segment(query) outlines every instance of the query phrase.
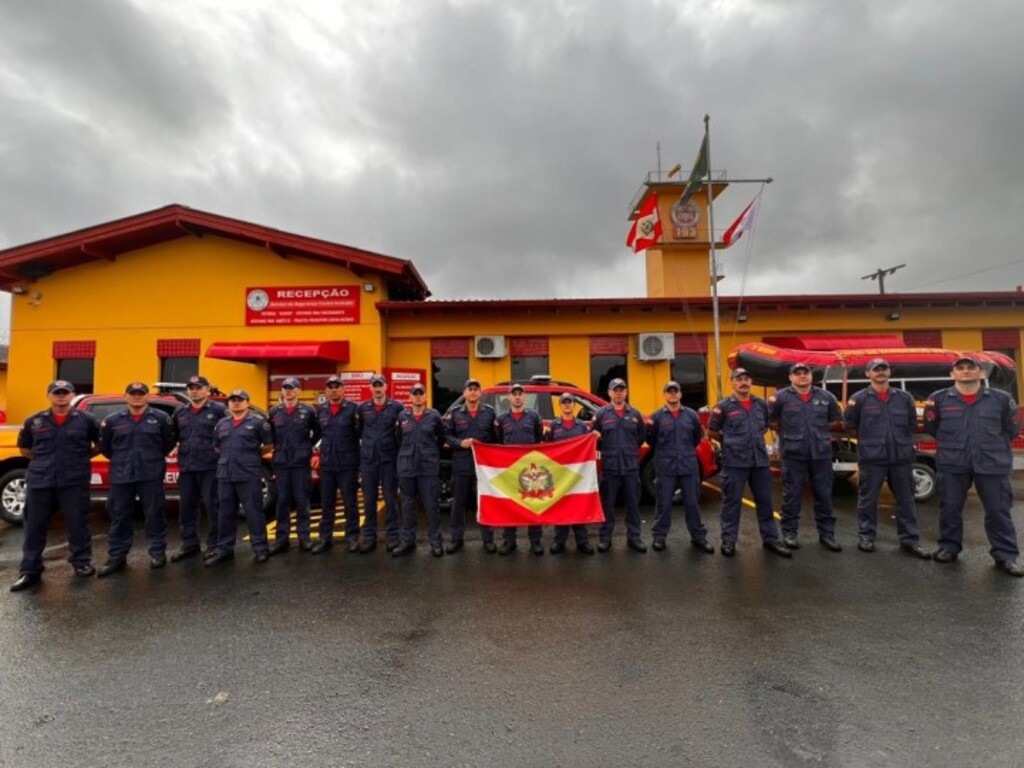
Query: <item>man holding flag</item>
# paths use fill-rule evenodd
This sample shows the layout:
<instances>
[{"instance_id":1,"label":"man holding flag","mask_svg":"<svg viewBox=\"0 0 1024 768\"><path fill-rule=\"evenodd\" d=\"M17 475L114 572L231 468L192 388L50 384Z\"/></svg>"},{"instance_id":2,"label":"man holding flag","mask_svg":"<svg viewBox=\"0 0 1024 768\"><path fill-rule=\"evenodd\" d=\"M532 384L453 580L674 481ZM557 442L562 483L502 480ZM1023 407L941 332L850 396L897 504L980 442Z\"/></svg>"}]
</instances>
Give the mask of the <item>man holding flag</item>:
<instances>
[{"instance_id":1,"label":"man holding flag","mask_svg":"<svg viewBox=\"0 0 1024 768\"><path fill-rule=\"evenodd\" d=\"M510 386L509 394L511 409L497 417L495 424L500 438L500 442L507 445L522 445L539 443L543 438L544 427L542 419L537 411L525 408L525 391L521 384L515 383ZM507 525L504 529L504 541L498 551L499 555L509 555L517 549L517 527ZM545 553L541 542L542 532L542 525L530 525L527 530L532 554L539 556Z\"/></svg>"},{"instance_id":2,"label":"man holding flag","mask_svg":"<svg viewBox=\"0 0 1024 768\"><path fill-rule=\"evenodd\" d=\"M563 393L559 399L560 417L552 422L546 436L549 441L556 442L587 434L591 431L588 423L576 418L574 414L575 400L573 394ZM583 524L572 524L571 528L575 538L577 552L581 554L593 555L595 550L588 540L587 526ZM555 529L554 540L549 549L551 554L560 554L564 552L570 529L570 525L557 525Z\"/></svg>"}]
</instances>

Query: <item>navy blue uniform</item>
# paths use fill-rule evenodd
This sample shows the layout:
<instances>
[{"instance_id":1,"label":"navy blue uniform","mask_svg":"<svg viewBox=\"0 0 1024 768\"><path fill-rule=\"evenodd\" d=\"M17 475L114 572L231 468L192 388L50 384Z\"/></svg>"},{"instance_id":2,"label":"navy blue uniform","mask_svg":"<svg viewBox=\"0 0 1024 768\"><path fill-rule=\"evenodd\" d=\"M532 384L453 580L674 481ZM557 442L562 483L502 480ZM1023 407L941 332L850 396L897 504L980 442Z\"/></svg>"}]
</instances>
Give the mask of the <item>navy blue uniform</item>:
<instances>
[{"instance_id":1,"label":"navy blue uniform","mask_svg":"<svg viewBox=\"0 0 1024 768\"><path fill-rule=\"evenodd\" d=\"M100 425L100 451L110 460L109 475L111 486L108 508L111 520L108 538L108 563L119 563L125 561L130 550L134 534L132 514L136 499L141 501L150 556L162 556L166 549L166 530L164 482L166 475L166 456L173 449L176 442L171 416L148 405L137 419L126 409L108 416Z\"/></svg>"},{"instance_id":2,"label":"navy blue uniform","mask_svg":"<svg viewBox=\"0 0 1024 768\"><path fill-rule=\"evenodd\" d=\"M401 495L402 523L400 538L402 544L415 544L417 523L417 498L421 501L427 514L428 530L428 541L432 547L441 546L440 515L437 495L440 464L440 448L444 441L444 427L441 415L433 408L427 408L418 417L410 411L403 411L396 421L396 433L398 441L397 470Z\"/></svg>"},{"instance_id":3,"label":"navy blue uniform","mask_svg":"<svg viewBox=\"0 0 1024 768\"><path fill-rule=\"evenodd\" d=\"M819 536L823 538L833 538L835 533L835 515L831 501L833 482L833 453L828 424L842 420L842 411L835 397L825 389L811 386L806 402L793 386L776 391L768 400L771 425L778 430L781 444L783 495L781 511L783 535L796 537L798 532L804 481L809 474L813 493L815 517Z\"/></svg>"},{"instance_id":4,"label":"navy blue uniform","mask_svg":"<svg viewBox=\"0 0 1024 768\"><path fill-rule=\"evenodd\" d=\"M737 542L739 535L739 524L744 488L749 484L754 501L762 541L767 544L778 541L779 536L772 505L772 482L769 459L764 434L768 427L769 415L768 405L765 400L751 395L749 411L735 395L730 395L712 407L708 431L721 434L721 450L723 502L721 517L721 542Z\"/></svg>"},{"instance_id":5,"label":"navy blue uniform","mask_svg":"<svg viewBox=\"0 0 1024 768\"><path fill-rule=\"evenodd\" d=\"M652 534L655 539L665 539L670 531L673 497L678 488L683 494L686 523L691 539L705 541L707 532L700 515L699 502L700 474L695 450L703 438L703 432L698 413L682 405L674 414L667 405L651 414L647 423L647 441L652 450L656 475L657 503L657 513L653 526Z\"/></svg>"},{"instance_id":6,"label":"navy blue uniform","mask_svg":"<svg viewBox=\"0 0 1024 768\"><path fill-rule=\"evenodd\" d=\"M200 503L205 505L210 524L206 548L211 551L216 545L218 537L218 504L216 482L217 455L214 446L216 425L226 414L226 408L221 404L208 399L197 411L190 404L179 408L172 416L178 443L178 455L179 519L183 549L199 549L199 535L198 531Z\"/></svg>"},{"instance_id":7,"label":"navy blue uniform","mask_svg":"<svg viewBox=\"0 0 1024 768\"><path fill-rule=\"evenodd\" d=\"M307 404L297 403L290 411L282 403L271 409L268 416L273 431L274 451L272 461L277 494L275 540L288 540L290 535L290 523L291 509L295 508L298 539L307 544L310 540L310 507L309 502L312 471L311 463L313 447L320 438L320 425L315 410Z\"/></svg>"},{"instance_id":8,"label":"navy blue uniform","mask_svg":"<svg viewBox=\"0 0 1024 768\"><path fill-rule=\"evenodd\" d=\"M340 489L344 506L345 524L345 540L351 543L359 538L358 485L359 455L360 450L357 406L353 401L343 400L337 408L337 413L333 413L329 403L322 404L316 409L321 433L320 456L320 482L322 513L319 534L321 541L328 542L332 540L336 517L337 496Z\"/></svg>"},{"instance_id":9,"label":"navy blue uniform","mask_svg":"<svg viewBox=\"0 0 1024 768\"><path fill-rule=\"evenodd\" d=\"M472 439L485 443L497 443L496 412L492 406L480 403L475 414L471 413L465 403L444 416L446 442L452 448L452 461L453 504L451 514L451 537L453 542L463 542L466 514L471 507L476 512L477 494L477 481L472 449L460 447L464 439ZM480 525L481 535L483 543L494 542L493 527Z\"/></svg>"},{"instance_id":10,"label":"navy blue uniform","mask_svg":"<svg viewBox=\"0 0 1024 768\"><path fill-rule=\"evenodd\" d=\"M901 544L912 546L918 544L920 536L916 518L912 466L915 454L913 434L917 424L916 404L911 394L901 389L889 388L885 399L871 386L856 393L849 399L844 415L844 427L856 435L858 444L858 494L857 513L859 538L874 541L877 532L878 498L882 482L887 481L896 501L897 533Z\"/></svg>"},{"instance_id":11,"label":"navy blue uniform","mask_svg":"<svg viewBox=\"0 0 1024 768\"><path fill-rule=\"evenodd\" d=\"M397 474L396 463L398 447L395 428L398 417L404 410L404 406L396 400L387 398L382 406L378 407L372 399L361 403L357 408L357 424L360 437L360 453L359 460L362 484L364 511L362 538L365 544L375 544L377 539L379 489L383 496L385 511L384 515L386 540L389 545L397 544L399 539L399 509L397 501Z\"/></svg>"},{"instance_id":12,"label":"navy blue uniform","mask_svg":"<svg viewBox=\"0 0 1024 768\"><path fill-rule=\"evenodd\" d=\"M589 423L576 418L567 421L559 418L552 421L546 435L547 441L556 442L584 435L591 431L591 427ZM573 525L561 525L555 526L554 543L564 545L568 539L571 527L577 546L588 543L588 530L586 524L575 524Z\"/></svg>"},{"instance_id":13,"label":"navy blue uniform","mask_svg":"<svg viewBox=\"0 0 1024 768\"><path fill-rule=\"evenodd\" d=\"M544 423L538 412L530 409L526 409L515 415L510 410L498 416L495 421L495 428L500 442L504 444L526 445L542 442L544 434ZM527 526L528 539L532 545L540 545L543 529L541 525ZM503 529L503 541L507 544L515 545L517 536L517 528L513 526L508 526Z\"/></svg>"},{"instance_id":14,"label":"navy blue uniform","mask_svg":"<svg viewBox=\"0 0 1024 768\"><path fill-rule=\"evenodd\" d=\"M60 425L49 410L43 410L28 418L18 435L17 446L31 452L26 477L27 490L24 517L24 538L20 574L41 574L44 569L42 556L46 543L49 519L58 508L62 511L67 529L69 549L69 562L75 567L91 565L91 539L87 522L89 498L88 488L91 476L91 457L100 433L94 418L88 412L71 410Z\"/></svg>"},{"instance_id":15,"label":"navy blue uniform","mask_svg":"<svg viewBox=\"0 0 1024 768\"><path fill-rule=\"evenodd\" d=\"M641 542L642 526L639 510L640 485L639 464L639 451L644 442L646 431L643 416L634 408L626 404L620 417L612 405L605 406L596 413L593 422L593 429L600 434L600 451L602 474L600 483L602 505L606 521L599 528L599 539L603 542L610 542L615 524L615 505L621 488L626 508L625 520L628 541Z\"/></svg>"},{"instance_id":16,"label":"navy blue uniform","mask_svg":"<svg viewBox=\"0 0 1024 768\"><path fill-rule=\"evenodd\" d=\"M980 390L969 404L954 386L932 393L925 406L925 430L939 442L936 457L938 471L940 506L940 548L955 553L962 551L963 507L968 490L973 482L985 510L985 528L990 544L990 554L996 562L1014 561L1019 553L1016 533L1012 518L1013 494L1010 477L1013 467L1011 442L1021 431L1020 415L1016 403L1004 392L987 388Z\"/></svg>"},{"instance_id":17,"label":"navy blue uniform","mask_svg":"<svg viewBox=\"0 0 1024 768\"><path fill-rule=\"evenodd\" d=\"M263 474L263 448L274 443L271 422L250 410L237 425L230 414L218 422L215 429L215 447L219 454L217 469L219 519L217 553L233 552L236 544L237 530L237 510L241 504L249 528L251 550L256 555L268 553L268 546L261 485Z\"/></svg>"}]
</instances>

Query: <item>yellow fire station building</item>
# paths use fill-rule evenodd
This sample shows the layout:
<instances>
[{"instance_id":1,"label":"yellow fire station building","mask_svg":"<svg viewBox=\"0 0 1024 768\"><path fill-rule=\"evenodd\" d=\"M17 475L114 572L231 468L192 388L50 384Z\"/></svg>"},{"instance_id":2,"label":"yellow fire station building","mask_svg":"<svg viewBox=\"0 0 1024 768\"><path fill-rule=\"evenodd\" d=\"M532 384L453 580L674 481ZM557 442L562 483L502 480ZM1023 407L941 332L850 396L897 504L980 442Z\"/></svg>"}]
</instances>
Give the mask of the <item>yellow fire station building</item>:
<instances>
[{"instance_id":1,"label":"yellow fire station building","mask_svg":"<svg viewBox=\"0 0 1024 768\"><path fill-rule=\"evenodd\" d=\"M274 403L280 378L298 375L311 399L329 374L341 372L351 397L364 396L371 372L385 372L395 396L403 399L414 380L424 379L433 405L443 409L459 392L467 375L487 384L544 373L605 397L608 380L619 375L629 381L631 402L645 412L661 404L661 387L670 377L682 382L686 403L697 407L716 399L705 196L699 195L679 211L680 183L650 183L636 205L654 194L664 226L663 241L646 253L647 298L430 301L428 287L411 262L175 205L0 251L0 289L12 293L12 323L6 391L7 419L16 423L43 405L46 382L56 377L72 380L80 392L121 393L128 381L181 381L199 371L221 389L246 388L260 407ZM722 356L739 343L794 336L861 336L873 343L890 339L917 346L997 350L1014 358L1020 368L1024 291L865 295L855 294L727 297L720 301Z\"/></svg>"}]
</instances>

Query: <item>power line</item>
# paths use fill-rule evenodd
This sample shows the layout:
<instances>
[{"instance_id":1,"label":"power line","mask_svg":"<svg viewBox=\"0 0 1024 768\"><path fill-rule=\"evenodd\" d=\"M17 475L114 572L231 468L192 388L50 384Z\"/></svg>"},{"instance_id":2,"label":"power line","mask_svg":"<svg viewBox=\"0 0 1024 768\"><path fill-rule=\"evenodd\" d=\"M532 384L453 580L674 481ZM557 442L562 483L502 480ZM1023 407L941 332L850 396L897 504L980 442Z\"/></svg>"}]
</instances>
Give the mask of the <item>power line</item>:
<instances>
[{"instance_id":1,"label":"power line","mask_svg":"<svg viewBox=\"0 0 1024 768\"><path fill-rule=\"evenodd\" d=\"M884 280L887 275L892 275L898 270L905 267L907 264L902 264L887 268L880 268L873 273L866 275L861 278L863 280L874 280L878 281L880 294L885 294Z\"/></svg>"}]
</instances>

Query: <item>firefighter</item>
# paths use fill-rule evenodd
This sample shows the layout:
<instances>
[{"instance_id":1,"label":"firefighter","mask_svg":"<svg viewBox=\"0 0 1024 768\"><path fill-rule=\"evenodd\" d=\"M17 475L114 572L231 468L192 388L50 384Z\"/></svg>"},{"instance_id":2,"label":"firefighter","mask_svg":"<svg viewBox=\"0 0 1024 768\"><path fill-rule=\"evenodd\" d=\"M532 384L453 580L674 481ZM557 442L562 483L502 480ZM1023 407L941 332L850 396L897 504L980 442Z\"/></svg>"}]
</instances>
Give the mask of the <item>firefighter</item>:
<instances>
[{"instance_id":1,"label":"firefighter","mask_svg":"<svg viewBox=\"0 0 1024 768\"><path fill-rule=\"evenodd\" d=\"M925 406L925 430L938 441L936 460L939 478L940 520L939 548L932 555L936 562L946 564L956 561L962 549L963 527L963 507L970 485L974 485L985 511L984 525L996 567L1014 577L1024 577L1024 565L1017 561L1019 553L1015 528L1012 518L1013 494L1010 478L1013 467L1011 441L1021 433L1020 412L1012 398L1004 392L982 386L982 370L975 358L965 355L954 361L951 374L954 385L931 394Z\"/></svg>"},{"instance_id":2,"label":"firefighter","mask_svg":"<svg viewBox=\"0 0 1024 768\"><path fill-rule=\"evenodd\" d=\"M290 521L292 508L296 509L296 525L300 551L308 552L312 550L310 510L311 464L313 447L320 438L320 423L313 407L298 400L301 384L299 378L287 377L281 383L281 402L269 411L268 418L272 426L274 446L272 464L277 494L275 540L268 551L271 556L287 551L290 546Z\"/></svg>"},{"instance_id":3,"label":"firefighter","mask_svg":"<svg viewBox=\"0 0 1024 768\"><path fill-rule=\"evenodd\" d=\"M575 397L569 393L563 393L559 399L560 416L552 422L546 434L548 440L554 442L584 435L591 431L591 425L575 416ZM576 543L576 551L581 554L593 555L595 550L588 540L588 527L584 524L555 526L554 539L548 551L552 554L560 554L564 552L571 527Z\"/></svg>"},{"instance_id":4,"label":"firefighter","mask_svg":"<svg viewBox=\"0 0 1024 768\"><path fill-rule=\"evenodd\" d=\"M789 378L791 386L778 391L768 399L771 426L778 431L781 445L783 496L781 511L783 542L788 549L799 549L798 532L804 481L809 475L813 492L815 516L820 545L832 552L841 552L842 548L835 538L835 515L831 501L833 482L833 449L829 430L842 427L842 411L835 397L825 389L813 386L811 369L806 363L796 363L790 367Z\"/></svg>"},{"instance_id":5,"label":"firefighter","mask_svg":"<svg viewBox=\"0 0 1024 768\"><path fill-rule=\"evenodd\" d=\"M148 405L149 387L143 382L131 382L126 388L127 408L109 415L100 425L100 450L110 461L109 469L111 486L108 507L111 519L108 537L108 560L97 572L100 578L125 570L134 534L132 515L136 500L140 502L143 509L151 569L157 569L166 566L166 528L164 483L166 475L166 457L176 444L173 424L169 415Z\"/></svg>"},{"instance_id":6,"label":"firefighter","mask_svg":"<svg viewBox=\"0 0 1024 768\"><path fill-rule=\"evenodd\" d=\"M416 549L417 501L422 502L427 514L428 539L431 555L442 558L444 551L440 526L440 514L437 495L440 464L440 448L445 438L444 427L440 414L435 410L426 406L426 387L417 381L410 389L411 409L400 413L396 425L398 443L397 468L402 508L401 542L392 552L392 557L400 557L411 553Z\"/></svg>"},{"instance_id":7,"label":"firefighter","mask_svg":"<svg viewBox=\"0 0 1024 768\"><path fill-rule=\"evenodd\" d=\"M510 410L503 413L496 418L495 427L501 443L520 445L540 443L544 436L544 426L542 418L536 410L525 408L525 390L521 384L515 383L509 387ZM517 549L517 527L508 525L503 531L503 542L498 551L498 555L509 555ZM540 556L544 554L542 542L542 525L532 525L527 528L530 550L533 555Z\"/></svg>"},{"instance_id":8,"label":"firefighter","mask_svg":"<svg viewBox=\"0 0 1024 768\"><path fill-rule=\"evenodd\" d=\"M599 530L598 552L610 551L615 521L615 507L620 489L624 498L628 548L636 552L644 553L648 550L642 539L642 523L639 510L640 485L639 464L639 451L645 440L646 430L643 415L626 402L627 392L626 382L620 378L611 379L608 390L610 403L599 410L593 419L593 429L600 434L600 448L602 467L601 496L605 519Z\"/></svg>"},{"instance_id":9,"label":"firefighter","mask_svg":"<svg viewBox=\"0 0 1024 768\"><path fill-rule=\"evenodd\" d=\"M916 405L912 396L906 390L890 387L889 380L891 368L885 359L877 358L869 361L864 369L871 385L851 395L844 413L844 426L858 441L858 492L857 511L859 542L858 549L864 552L874 552L877 526L879 492L883 481L887 483L896 500L896 521L898 537L903 551L923 559L930 559L931 555L922 548L915 510L912 464L915 456L913 433L917 427Z\"/></svg>"},{"instance_id":10,"label":"firefighter","mask_svg":"<svg viewBox=\"0 0 1024 768\"><path fill-rule=\"evenodd\" d=\"M712 555L715 549L707 540L707 531L702 521L699 506L700 473L696 450L704 436L698 413L681 404L681 387L676 381L668 381L663 388L665 406L651 414L647 422L647 442L654 453L653 459L656 472L657 510L652 532L653 538L652 547L656 552L666 549L666 538L670 529L674 493L678 490L683 494L686 524L690 535L691 547Z\"/></svg>"},{"instance_id":11,"label":"firefighter","mask_svg":"<svg viewBox=\"0 0 1024 768\"><path fill-rule=\"evenodd\" d=\"M382 493L385 506L384 514L386 545L388 553L399 544L399 511L397 499L397 472L396 468L397 448L395 425L398 417L404 410L402 403L387 396L387 383L384 376L374 375L370 380L372 397L357 406L357 423L360 440L360 455L359 459L364 505L364 519L359 552L365 554L375 550L377 542L378 516L378 491Z\"/></svg>"},{"instance_id":12,"label":"firefighter","mask_svg":"<svg viewBox=\"0 0 1024 768\"><path fill-rule=\"evenodd\" d=\"M206 551L212 551L217 541L218 507L216 474L217 456L214 446L216 425L226 414L225 406L210 399L210 383L206 377L197 375L189 378L186 387L189 404L176 410L172 416L178 443L179 522L181 533L182 546L170 555L171 562L178 562L201 553L198 528L201 502L205 507L209 522Z\"/></svg>"},{"instance_id":13,"label":"firefighter","mask_svg":"<svg viewBox=\"0 0 1024 768\"><path fill-rule=\"evenodd\" d=\"M92 549L88 522L91 457L98 451L99 430L94 418L87 412L73 409L71 403L74 392L74 385L64 380L55 380L47 386L47 396L50 407L29 417L18 434L17 444L21 454L29 459L26 475L27 486L24 519L24 536L19 578L9 587L13 593L25 590L40 582L44 568L42 555L46 545L48 522L57 508L62 512L67 530L70 563L76 576L86 578L97 573L91 562Z\"/></svg>"},{"instance_id":14,"label":"firefighter","mask_svg":"<svg viewBox=\"0 0 1024 768\"><path fill-rule=\"evenodd\" d=\"M739 534L740 515L744 489L749 484L754 499L758 523L764 549L785 558L792 557L792 551L780 542L772 505L772 479L764 434L768 427L769 411L766 401L751 394L752 377L745 369L737 368L731 373L730 382L733 393L713 406L708 426L708 435L721 443L723 499L721 517L721 554L726 557L734 556Z\"/></svg>"},{"instance_id":15,"label":"firefighter","mask_svg":"<svg viewBox=\"0 0 1024 768\"><path fill-rule=\"evenodd\" d=\"M325 382L326 401L316 409L322 437L320 447L320 484L322 511L318 540L311 550L314 554L324 553L333 546L333 534L336 515L337 496L340 489L343 501L345 518L345 537L348 553L359 552L358 472L359 468L359 429L356 403L346 399L341 376L331 374Z\"/></svg>"},{"instance_id":16,"label":"firefighter","mask_svg":"<svg viewBox=\"0 0 1024 768\"><path fill-rule=\"evenodd\" d=\"M266 418L250 410L250 396L244 389L234 389L228 395L228 415L217 423L215 434L215 448L218 453L217 471L219 520L217 547L205 557L204 565L211 566L234 559L237 530L237 509L241 506L246 518L250 536L250 545L254 561L259 564L267 563L269 555L262 495L263 459L273 451L273 428Z\"/></svg>"},{"instance_id":17,"label":"firefighter","mask_svg":"<svg viewBox=\"0 0 1024 768\"><path fill-rule=\"evenodd\" d=\"M476 378L470 378L465 381L463 392L464 402L444 417L446 443L452 448L451 475L453 494L453 502L451 514L451 539L445 550L451 555L463 548L466 513L470 509L476 510L477 482L473 453L471 448L473 439L485 443L497 443L496 413L493 407L481 402L481 384ZM492 526L480 525L481 536L485 553L492 554L497 553Z\"/></svg>"}]
</instances>

